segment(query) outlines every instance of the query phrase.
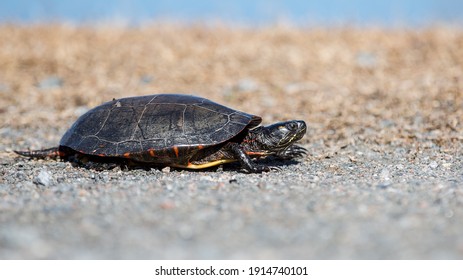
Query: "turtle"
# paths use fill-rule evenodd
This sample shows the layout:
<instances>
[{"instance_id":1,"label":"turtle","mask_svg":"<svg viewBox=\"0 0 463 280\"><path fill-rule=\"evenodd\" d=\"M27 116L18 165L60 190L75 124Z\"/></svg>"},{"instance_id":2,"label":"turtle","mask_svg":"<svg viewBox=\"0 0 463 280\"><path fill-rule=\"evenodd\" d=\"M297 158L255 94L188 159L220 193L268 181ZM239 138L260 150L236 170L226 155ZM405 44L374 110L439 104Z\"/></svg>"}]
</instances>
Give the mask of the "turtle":
<instances>
[{"instance_id":1,"label":"turtle","mask_svg":"<svg viewBox=\"0 0 463 280\"><path fill-rule=\"evenodd\" d=\"M293 144L305 135L307 127L303 120L294 120L275 123L267 126L261 126L262 117L235 110L198 96L181 94L156 94L114 99L90 110L78 118L61 139L58 147L39 150L15 151L17 154L32 158L74 160L85 162L117 162L125 160L136 166L152 165L186 169L202 169L233 162L241 163L242 170L251 173L265 172L280 168L257 163L252 159L273 156L285 160L305 156L307 152L306 148Z\"/></svg>"}]
</instances>

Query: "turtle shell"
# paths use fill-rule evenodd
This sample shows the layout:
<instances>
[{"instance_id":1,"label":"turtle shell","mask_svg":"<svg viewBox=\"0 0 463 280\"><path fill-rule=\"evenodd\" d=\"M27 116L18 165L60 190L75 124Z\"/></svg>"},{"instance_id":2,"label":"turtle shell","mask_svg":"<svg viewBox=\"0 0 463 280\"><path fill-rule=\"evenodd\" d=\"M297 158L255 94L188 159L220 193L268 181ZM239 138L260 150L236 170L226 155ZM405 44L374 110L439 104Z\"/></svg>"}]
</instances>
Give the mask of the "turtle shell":
<instances>
[{"instance_id":1,"label":"turtle shell","mask_svg":"<svg viewBox=\"0 0 463 280\"><path fill-rule=\"evenodd\" d=\"M130 157L137 155L145 161L159 161L153 154L170 155L179 155L188 156L186 153L223 143L243 132L260 124L262 118L235 110L213 102L207 99L190 95L172 94L161 94L138 97L132 97L114 100L103 104L89 111L80 117L65 134L60 141L60 145L88 155L132 158ZM141 156L150 153L153 157ZM165 153L173 149L176 153Z\"/></svg>"}]
</instances>

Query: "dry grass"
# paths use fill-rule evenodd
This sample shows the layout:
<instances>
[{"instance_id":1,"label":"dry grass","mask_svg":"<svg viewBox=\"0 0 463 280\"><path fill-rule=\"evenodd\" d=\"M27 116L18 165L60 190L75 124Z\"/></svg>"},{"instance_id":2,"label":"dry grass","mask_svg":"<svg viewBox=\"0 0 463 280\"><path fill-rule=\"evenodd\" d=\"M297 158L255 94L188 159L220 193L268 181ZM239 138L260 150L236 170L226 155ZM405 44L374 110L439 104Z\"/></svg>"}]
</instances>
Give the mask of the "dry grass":
<instances>
[{"instance_id":1,"label":"dry grass","mask_svg":"<svg viewBox=\"0 0 463 280\"><path fill-rule=\"evenodd\" d=\"M339 29L299 29L288 27L276 27L261 29L239 29L198 26L190 27L160 24L142 28L96 27L75 27L63 25L25 26L0 25L0 128L66 128L83 110L114 98L165 92L196 93L236 108L263 116L266 123L287 119L305 119L312 128L311 135L303 141L318 141L329 146L361 141L378 145L393 144L417 145L426 140L443 147L462 140L463 120L463 31L444 27L421 30ZM57 77L63 84L43 85L49 77Z\"/></svg>"}]
</instances>

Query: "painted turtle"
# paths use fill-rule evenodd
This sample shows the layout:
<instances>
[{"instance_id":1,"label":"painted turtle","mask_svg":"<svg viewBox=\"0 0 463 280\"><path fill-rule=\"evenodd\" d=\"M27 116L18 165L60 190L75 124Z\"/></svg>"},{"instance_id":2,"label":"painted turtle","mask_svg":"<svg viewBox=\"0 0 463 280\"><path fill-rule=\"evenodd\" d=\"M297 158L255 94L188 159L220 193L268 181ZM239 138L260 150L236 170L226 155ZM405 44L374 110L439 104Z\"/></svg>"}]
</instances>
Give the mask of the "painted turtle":
<instances>
[{"instance_id":1,"label":"painted turtle","mask_svg":"<svg viewBox=\"0 0 463 280\"><path fill-rule=\"evenodd\" d=\"M200 97L177 94L160 94L145 96L124 98L111 101L98 106L81 116L63 136L58 147L43 150L25 151L14 151L18 154L34 158L85 158L91 161L110 161L127 160L136 165L156 165L195 169L205 168L231 162L239 161L244 169L250 172L270 171L269 167L257 164L250 159L273 155L284 159L288 159L305 155L307 150L293 144L306 134L306 125L304 121L298 120L277 123L267 126L258 126L261 122L261 117L234 110Z\"/></svg>"}]
</instances>

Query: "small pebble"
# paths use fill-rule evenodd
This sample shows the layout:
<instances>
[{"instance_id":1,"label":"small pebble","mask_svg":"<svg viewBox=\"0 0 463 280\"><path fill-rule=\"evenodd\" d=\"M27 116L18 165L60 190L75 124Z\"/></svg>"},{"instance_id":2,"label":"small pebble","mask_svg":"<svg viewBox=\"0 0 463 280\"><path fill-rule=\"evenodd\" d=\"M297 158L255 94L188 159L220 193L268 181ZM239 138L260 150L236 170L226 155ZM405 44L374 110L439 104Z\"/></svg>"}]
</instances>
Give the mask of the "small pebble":
<instances>
[{"instance_id":1,"label":"small pebble","mask_svg":"<svg viewBox=\"0 0 463 280\"><path fill-rule=\"evenodd\" d=\"M0 83L0 92L6 92L11 90L10 86L6 85L8 84Z\"/></svg>"},{"instance_id":2,"label":"small pebble","mask_svg":"<svg viewBox=\"0 0 463 280\"><path fill-rule=\"evenodd\" d=\"M390 173L388 169L387 168L383 168L380 174L381 179L385 181L387 181L391 179L390 177Z\"/></svg>"},{"instance_id":3,"label":"small pebble","mask_svg":"<svg viewBox=\"0 0 463 280\"><path fill-rule=\"evenodd\" d=\"M47 78L46 78L39 82L38 87L38 88L43 89L61 88L64 83L64 82L62 78L55 76L51 76Z\"/></svg>"},{"instance_id":4,"label":"small pebble","mask_svg":"<svg viewBox=\"0 0 463 280\"><path fill-rule=\"evenodd\" d=\"M251 79L247 78L249 79L244 79L240 80L237 84L237 89L240 91L256 91L259 87L258 83L255 80Z\"/></svg>"},{"instance_id":5,"label":"small pebble","mask_svg":"<svg viewBox=\"0 0 463 280\"><path fill-rule=\"evenodd\" d=\"M143 75L140 79L140 84L149 84L154 81L154 77L149 75Z\"/></svg>"},{"instance_id":6,"label":"small pebble","mask_svg":"<svg viewBox=\"0 0 463 280\"><path fill-rule=\"evenodd\" d=\"M430 166L433 170L434 169L438 167L438 163L436 161L432 161L429 165L429 168Z\"/></svg>"},{"instance_id":7,"label":"small pebble","mask_svg":"<svg viewBox=\"0 0 463 280\"><path fill-rule=\"evenodd\" d=\"M49 186L52 179L51 175L48 171L44 170L42 170L38 175L38 176L34 178L33 183L37 185L48 186Z\"/></svg>"},{"instance_id":8,"label":"small pebble","mask_svg":"<svg viewBox=\"0 0 463 280\"><path fill-rule=\"evenodd\" d=\"M356 63L359 67L366 68L374 68L377 66L378 60L377 56L375 53L367 52L358 52L356 56Z\"/></svg>"},{"instance_id":9,"label":"small pebble","mask_svg":"<svg viewBox=\"0 0 463 280\"><path fill-rule=\"evenodd\" d=\"M387 189L391 184L388 182L384 182L379 184L378 183L377 188L382 189Z\"/></svg>"}]
</instances>

